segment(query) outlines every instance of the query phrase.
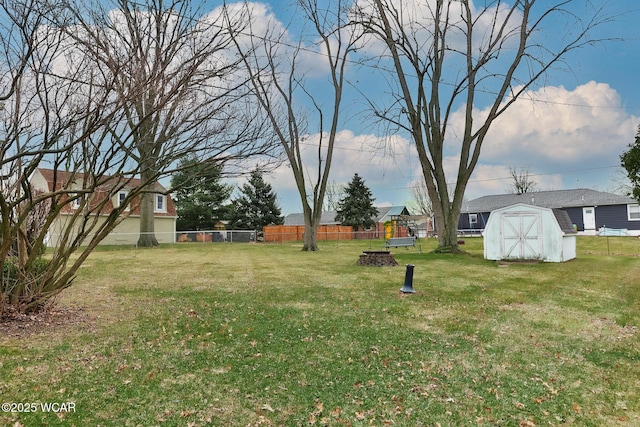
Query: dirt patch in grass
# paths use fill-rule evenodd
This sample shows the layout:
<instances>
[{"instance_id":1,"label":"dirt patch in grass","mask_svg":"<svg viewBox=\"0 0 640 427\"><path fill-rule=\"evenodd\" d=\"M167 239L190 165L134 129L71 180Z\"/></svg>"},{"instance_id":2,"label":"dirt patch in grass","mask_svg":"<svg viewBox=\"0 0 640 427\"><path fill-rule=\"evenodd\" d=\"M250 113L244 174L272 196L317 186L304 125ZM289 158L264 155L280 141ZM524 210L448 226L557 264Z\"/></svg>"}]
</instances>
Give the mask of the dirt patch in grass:
<instances>
[{"instance_id":1,"label":"dirt patch in grass","mask_svg":"<svg viewBox=\"0 0 640 427\"><path fill-rule=\"evenodd\" d=\"M638 329L636 326L628 325L623 326L618 324L613 320L608 318L597 318L590 321L590 328L585 333L585 335L591 335L593 340L604 341L619 341L635 337L638 333Z\"/></svg>"},{"instance_id":2,"label":"dirt patch in grass","mask_svg":"<svg viewBox=\"0 0 640 427\"><path fill-rule=\"evenodd\" d=\"M0 336L7 338L21 339L46 332L48 334L54 333L72 328L74 329L91 330L95 328L95 321L82 307L53 305L35 314L26 314L20 313L11 308L5 307L4 313L0 319Z\"/></svg>"}]
</instances>

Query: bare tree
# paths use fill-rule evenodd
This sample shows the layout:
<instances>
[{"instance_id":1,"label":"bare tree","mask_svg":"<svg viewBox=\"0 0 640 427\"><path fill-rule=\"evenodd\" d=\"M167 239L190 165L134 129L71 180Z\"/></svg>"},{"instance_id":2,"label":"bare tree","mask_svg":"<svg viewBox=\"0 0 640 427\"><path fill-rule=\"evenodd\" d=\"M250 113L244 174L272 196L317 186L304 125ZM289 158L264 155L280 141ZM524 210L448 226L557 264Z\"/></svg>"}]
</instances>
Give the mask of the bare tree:
<instances>
[{"instance_id":1,"label":"bare tree","mask_svg":"<svg viewBox=\"0 0 640 427\"><path fill-rule=\"evenodd\" d=\"M118 211L105 219L98 215L109 200L108 196L93 202L91 196L104 186L107 172L122 172L128 162L126 152L117 152L103 145L105 125L120 107L110 100L109 87L93 88L84 67L57 69L58 61L66 52L65 41L57 30L45 24L62 12L61 7L36 0L0 2L3 29L0 33L0 43L4 66L0 82L6 90L1 97L3 103L0 112L0 144L2 180L0 191L0 258L4 266L0 292L0 312L7 305L20 312L38 311L51 298L71 284L76 271L100 239L117 224ZM53 231L54 224L64 211L67 221L57 222L58 245L46 259L41 258L41 249ZM42 187L34 186L32 180L36 172L45 165L52 171L53 183ZM73 261L69 256L86 244ZM81 170L87 173L68 172Z\"/></svg>"},{"instance_id":2,"label":"bare tree","mask_svg":"<svg viewBox=\"0 0 640 427\"><path fill-rule=\"evenodd\" d=\"M525 167L519 170L515 167L510 167L509 169L511 177L511 183L510 192L514 194L523 194L538 190L537 189L537 184L531 175L528 167Z\"/></svg>"},{"instance_id":3,"label":"bare tree","mask_svg":"<svg viewBox=\"0 0 640 427\"><path fill-rule=\"evenodd\" d=\"M482 146L493 122L571 51L592 43L591 30L606 21L599 10L590 10L591 2L564 0L541 2L535 0L497 1L476 4L471 0L450 1L442 0L423 2L380 0L359 0L355 12L367 31L386 48L383 56L391 61L392 100L390 106L375 106L374 113L397 130L407 131L414 141L429 195L433 205L440 251L460 252L457 241L457 225L466 188L480 156ZM457 153L458 163L455 188L452 193L448 190L443 157ZM453 116L460 104L464 125L453 130ZM488 99L488 108L481 114L477 108L478 98ZM583 14L569 8L573 6L586 8ZM545 44L540 43L544 36L548 36ZM557 22L564 22L561 31ZM580 19L587 13L586 22Z\"/></svg>"},{"instance_id":4,"label":"bare tree","mask_svg":"<svg viewBox=\"0 0 640 427\"><path fill-rule=\"evenodd\" d=\"M348 14L350 5L341 0L328 2L322 7L314 0L298 0L297 4L311 28L321 52L318 62L318 68L327 67L328 80L322 95L315 95L307 84L303 70L299 69L301 62L301 53L309 54L310 47L303 50L302 42L292 49L284 31L272 27L266 34L259 33L257 28L251 27L244 33L235 36L236 46L242 57L254 91L254 95L268 118L274 133L283 148L292 171L301 200L305 224L302 251L318 251L317 234L327 189L336 136L339 129L340 110L346 81L345 76L350 55L356 50L360 35L354 31ZM307 130L308 116L313 116L317 122L317 135L312 140ZM305 161L303 153L305 146L312 146L316 153L315 162ZM308 110L300 106L300 97L305 97L311 106ZM247 5L247 16L251 17L251 11ZM231 26L234 20L228 19Z\"/></svg>"},{"instance_id":5,"label":"bare tree","mask_svg":"<svg viewBox=\"0 0 640 427\"><path fill-rule=\"evenodd\" d=\"M187 155L197 156L205 165L209 158L217 167L246 159L251 156L270 153L271 147L263 137L260 121L244 90L246 84L237 74L239 59L229 53L232 43L227 27L221 25L221 17L215 13L205 15L188 0L175 0L167 2L160 0L116 0L88 2L78 1L67 10L77 24L63 27L87 60L87 66L96 71L103 83L112 82L124 115L116 117L109 129L114 142L127 147L130 141L120 140L123 126L131 131L126 136L132 139L134 150L129 153L139 166L141 179L148 184L141 197L139 246L156 246L158 242L154 234L154 187L159 175L164 174L181 158ZM232 30L242 31L242 20L234 20L239 27Z\"/></svg>"},{"instance_id":6,"label":"bare tree","mask_svg":"<svg viewBox=\"0 0 640 427\"><path fill-rule=\"evenodd\" d=\"M335 181L331 181L327 186L326 191L326 209L330 211L337 211L339 203L342 198L344 194L344 185L339 184Z\"/></svg>"},{"instance_id":7,"label":"bare tree","mask_svg":"<svg viewBox=\"0 0 640 427\"><path fill-rule=\"evenodd\" d=\"M621 167L616 169L610 177L611 181L611 187L605 190L620 195L629 196L633 194L633 187L631 181L628 176L627 171Z\"/></svg>"},{"instance_id":8,"label":"bare tree","mask_svg":"<svg viewBox=\"0 0 640 427\"><path fill-rule=\"evenodd\" d=\"M256 137L250 117L239 115L225 122L238 109L251 113L250 105L232 105L226 98L211 101L210 108L227 107L221 114L202 119L196 101L201 97L208 100L214 88L206 86L188 97L197 113L193 112L184 104L172 104L173 97L180 98L184 86L162 88L162 102L143 102L148 87L123 81L121 75L113 72L119 65L123 74L128 71L125 59L136 55L129 52L112 52L105 46L106 40L99 37L92 39L96 44L90 53L88 35L106 35L85 20L96 18L88 10L76 9L68 1L58 4L40 0L0 1L0 26L0 54L4 63L0 76L0 146L2 179L0 189L0 259L6 267L0 283L0 312L7 307L22 312L36 312L57 294L71 285L77 271L92 251L119 223L125 219L148 193L155 190L154 183L173 172L175 160L185 153L200 154L204 165L209 164L207 156L217 154L219 162L241 162L248 155L269 152L264 138ZM151 172L141 173L149 164L141 161L140 146L147 125L160 132L162 142L170 141L153 153L158 156ZM135 106L143 108L141 122L133 124ZM42 258L40 249L47 243L51 246L46 258ZM180 117L181 121L166 123L164 119ZM113 53L112 63L101 54ZM127 191L124 200L117 199L123 189ZM109 68L97 59L103 59L115 68ZM242 97L231 96L234 102L242 102ZM179 80L180 70L175 70L174 77ZM228 86L223 86L222 92L229 92ZM212 137L224 131L224 137Z\"/></svg>"},{"instance_id":9,"label":"bare tree","mask_svg":"<svg viewBox=\"0 0 640 427\"><path fill-rule=\"evenodd\" d=\"M430 198L426 187L423 182L416 185L411 188L413 199L410 203L413 210L417 211L421 215L431 218L433 215L433 205Z\"/></svg>"}]
</instances>

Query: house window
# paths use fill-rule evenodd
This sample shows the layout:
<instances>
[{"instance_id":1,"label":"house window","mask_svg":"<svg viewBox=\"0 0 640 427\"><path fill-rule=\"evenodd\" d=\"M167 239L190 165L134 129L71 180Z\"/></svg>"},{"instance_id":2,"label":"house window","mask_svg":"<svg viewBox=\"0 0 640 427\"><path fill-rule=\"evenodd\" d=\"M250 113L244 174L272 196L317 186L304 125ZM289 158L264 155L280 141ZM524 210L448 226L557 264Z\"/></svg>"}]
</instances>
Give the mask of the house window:
<instances>
[{"instance_id":1,"label":"house window","mask_svg":"<svg viewBox=\"0 0 640 427\"><path fill-rule=\"evenodd\" d=\"M632 205L627 205L628 215L628 220L631 221L640 221L640 205L638 204L630 204Z\"/></svg>"},{"instance_id":2,"label":"house window","mask_svg":"<svg viewBox=\"0 0 640 427\"><path fill-rule=\"evenodd\" d=\"M161 194L156 194L155 199L155 212L165 212L167 211L166 202L166 196Z\"/></svg>"},{"instance_id":3,"label":"house window","mask_svg":"<svg viewBox=\"0 0 640 427\"><path fill-rule=\"evenodd\" d=\"M71 207L72 209L76 209L80 208L82 200L82 197L79 197L78 194L71 194L68 196L72 199L71 202Z\"/></svg>"},{"instance_id":4,"label":"house window","mask_svg":"<svg viewBox=\"0 0 640 427\"><path fill-rule=\"evenodd\" d=\"M469 214L469 223L472 224L477 224L478 221L477 214L473 213L475 214Z\"/></svg>"},{"instance_id":5,"label":"house window","mask_svg":"<svg viewBox=\"0 0 640 427\"><path fill-rule=\"evenodd\" d=\"M124 191L119 191L117 195L117 206L115 207L120 207L124 204L128 194L128 192ZM129 207L128 204L125 208L125 210L129 211Z\"/></svg>"}]
</instances>

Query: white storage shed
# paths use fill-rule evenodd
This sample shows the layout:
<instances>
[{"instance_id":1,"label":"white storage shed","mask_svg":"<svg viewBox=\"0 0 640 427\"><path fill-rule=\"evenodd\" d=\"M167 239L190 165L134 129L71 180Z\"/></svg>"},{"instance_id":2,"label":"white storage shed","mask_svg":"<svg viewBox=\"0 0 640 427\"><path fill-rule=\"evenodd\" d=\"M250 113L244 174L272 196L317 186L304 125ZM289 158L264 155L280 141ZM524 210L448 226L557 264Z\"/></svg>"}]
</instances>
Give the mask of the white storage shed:
<instances>
[{"instance_id":1,"label":"white storage shed","mask_svg":"<svg viewBox=\"0 0 640 427\"><path fill-rule=\"evenodd\" d=\"M559 209L552 209L520 203L492 211L487 222L484 232L484 255L486 259L497 260L538 260L546 262L564 262L576 258L576 233L567 212Z\"/></svg>"}]
</instances>

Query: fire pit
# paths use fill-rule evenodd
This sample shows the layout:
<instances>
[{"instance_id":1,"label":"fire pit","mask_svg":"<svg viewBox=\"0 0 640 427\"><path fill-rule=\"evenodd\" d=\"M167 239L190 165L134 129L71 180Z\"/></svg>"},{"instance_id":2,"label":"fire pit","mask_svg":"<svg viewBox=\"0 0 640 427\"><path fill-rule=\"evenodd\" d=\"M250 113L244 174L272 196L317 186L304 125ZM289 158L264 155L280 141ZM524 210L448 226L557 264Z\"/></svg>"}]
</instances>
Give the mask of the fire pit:
<instances>
[{"instance_id":1,"label":"fire pit","mask_svg":"<svg viewBox=\"0 0 640 427\"><path fill-rule=\"evenodd\" d=\"M358 260L357 265L370 266L397 266L398 264L394 257L389 251L363 251Z\"/></svg>"}]
</instances>

